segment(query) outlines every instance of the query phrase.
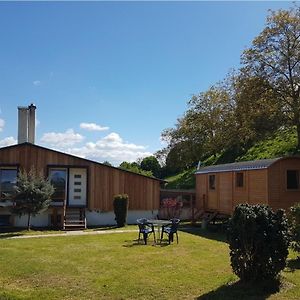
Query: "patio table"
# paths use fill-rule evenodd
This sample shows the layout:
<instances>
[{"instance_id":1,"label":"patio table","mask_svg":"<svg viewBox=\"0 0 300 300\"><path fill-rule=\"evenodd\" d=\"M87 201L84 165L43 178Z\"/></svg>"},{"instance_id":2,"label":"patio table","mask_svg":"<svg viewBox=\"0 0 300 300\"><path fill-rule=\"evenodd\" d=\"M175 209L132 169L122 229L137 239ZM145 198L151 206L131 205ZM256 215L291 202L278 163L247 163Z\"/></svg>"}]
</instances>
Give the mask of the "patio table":
<instances>
[{"instance_id":1,"label":"patio table","mask_svg":"<svg viewBox=\"0 0 300 300\"><path fill-rule=\"evenodd\" d=\"M155 237L155 244L157 244L158 239L161 243L161 230L162 226L172 225L171 224L173 223L169 220L165 220L153 219L148 219L147 222L152 225L153 225L156 230L158 234L158 238Z\"/></svg>"}]
</instances>

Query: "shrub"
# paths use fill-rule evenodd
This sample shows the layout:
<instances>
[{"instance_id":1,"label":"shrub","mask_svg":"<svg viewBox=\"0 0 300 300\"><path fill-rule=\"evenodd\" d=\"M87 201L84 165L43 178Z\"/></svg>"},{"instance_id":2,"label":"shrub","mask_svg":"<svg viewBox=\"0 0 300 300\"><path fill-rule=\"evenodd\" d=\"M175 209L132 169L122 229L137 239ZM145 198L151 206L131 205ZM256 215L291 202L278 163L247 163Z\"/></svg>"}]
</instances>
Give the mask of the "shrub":
<instances>
[{"instance_id":1,"label":"shrub","mask_svg":"<svg viewBox=\"0 0 300 300\"><path fill-rule=\"evenodd\" d=\"M44 178L42 174L37 172L34 168L30 168L32 169L27 173L26 171L20 171L17 178L17 183L15 187L15 193L13 206L10 210L15 214L21 215L28 214L27 229L30 230L31 224L31 217L36 215L46 210L49 206L51 202L51 197L54 192L54 189L49 180Z\"/></svg>"},{"instance_id":2,"label":"shrub","mask_svg":"<svg viewBox=\"0 0 300 300\"><path fill-rule=\"evenodd\" d=\"M291 232L291 241L292 239L291 245L292 249L296 251L296 252L300 252L300 203L296 203L293 207L290 208L289 215L289 224Z\"/></svg>"},{"instance_id":3,"label":"shrub","mask_svg":"<svg viewBox=\"0 0 300 300\"><path fill-rule=\"evenodd\" d=\"M129 202L129 198L127 194L121 194L119 195L115 195L114 198L113 204L115 216L115 218L118 227L124 227L126 223L128 208Z\"/></svg>"},{"instance_id":4,"label":"shrub","mask_svg":"<svg viewBox=\"0 0 300 300\"><path fill-rule=\"evenodd\" d=\"M269 207L262 205L257 205L241 204L237 206L229 223L228 233L231 261L231 265L235 274L243 281L273 280L285 266L286 260L288 253L289 239L287 221L283 210L278 210L275 214Z\"/></svg>"}]
</instances>

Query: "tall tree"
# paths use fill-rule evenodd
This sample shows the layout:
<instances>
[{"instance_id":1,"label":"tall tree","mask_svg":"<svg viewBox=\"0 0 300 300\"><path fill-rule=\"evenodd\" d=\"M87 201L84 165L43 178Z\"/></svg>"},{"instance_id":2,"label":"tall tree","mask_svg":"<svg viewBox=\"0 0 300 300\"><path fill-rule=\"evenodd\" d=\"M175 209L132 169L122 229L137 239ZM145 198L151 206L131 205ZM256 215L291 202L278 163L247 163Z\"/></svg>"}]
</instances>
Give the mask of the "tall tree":
<instances>
[{"instance_id":1,"label":"tall tree","mask_svg":"<svg viewBox=\"0 0 300 300\"><path fill-rule=\"evenodd\" d=\"M152 177L153 175L151 171L146 171L142 169L141 168L139 164L135 162L130 163L130 162L123 161L119 166L119 168L125 170L139 174Z\"/></svg>"},{"instance_id":2,"label":"tall tree","mask_svg":"<svg viewBox=\"0 0 300 300\"><path fill-rule=\"evenodd\" d=\"M169 151L166 160L166 167L171 169L173 172L190 167L196 164L198 160L203 159L221 152L228 147L235 137L234 103L227 89L227 82L225 81L211 87L210 89L197 95L194 95L188 103L189 107L182 118L180 118L174 128L165 130L162 134L162 138L168 142L168 147Z\"/></svg>"},{"instance_id":3,"label":"tall tree","mask_svg":"<svg viewBox=\"0 0 300 300\"><path fill-rule=\"evenodd\" d=\"M143 158L140 164L141 169L145 170L146 171L151 171L154 176L158 178L161 174L160 173L161 167L156 157L154 156L151 156Z\"/></svg>"},{"instance_id":4,"label":"tall tree","mask_svg":"<svg viewBox=\"0 0 300 300\"><path fill-rule=\"evenodd\" d=\"M232 88L234 89L233 96L235 100L235 116L237 131L237 136L235 142L239 143L239 146L245 148L273 133L286 122L282 112L280 103L274 100L276 96L269 82L260 77L253 77L248 74L240 73L236 75L232 84Z\"/></svg>"},{"instance_id":5,"label":"tall tree","mask_svg":"<svg viewBox=\"0 0 300 300\"><path fill-rule=\"evenodd\" d=\"M276 96L274 100L280 103L282 111L289 119L292 125L297 126L298 142L298 149L300 149L300 8L296 6L288 10L272 11L267 20L266 28L253 40L252 46L244 51L242 58L245 70L252 73L255 76L261 77L269 83Z\"/></svg>"},{"instance_id":6,"label":"tall tree","mask_svg":"<svg viewBox=\"0 0 300 300\"><path fill-rule=\"evenodd\" d=\"M12 212L19 215L27 214L28 216L27 228L30 230L31 224L31 216L34 216L46 210L49 206L51 201L51 197L54 192L54 189L49 180L46 179L33 168L28 173L25 171L20 171L17 178L17 183L15 188L15 192L14 203L12 208Z\"/></svg>"}]
</instances>

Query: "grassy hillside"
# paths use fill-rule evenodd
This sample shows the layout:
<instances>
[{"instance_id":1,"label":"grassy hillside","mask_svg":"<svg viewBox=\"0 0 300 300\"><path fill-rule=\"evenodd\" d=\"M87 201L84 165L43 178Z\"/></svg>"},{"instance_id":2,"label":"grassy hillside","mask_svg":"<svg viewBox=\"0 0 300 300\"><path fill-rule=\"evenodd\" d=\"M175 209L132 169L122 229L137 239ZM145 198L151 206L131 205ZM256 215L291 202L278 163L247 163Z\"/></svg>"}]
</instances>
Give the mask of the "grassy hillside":
<instances>
[{"instance_id":1,"label":"grassy hillside","mask_svg":"<svg viewBox=\"0 0 300 300\"><path fill-rule=\"evenodd\" d=\"M263 141L259 142L252 147L242 156L237 158L236 161L243 161L259 159L272 158L293 155L297 153L296 149L297 141L296 129L292 128L293 129L286 129L278 131L274 136Z\"/></svg>"},{"instance_id":2,"label":"grassy hillside","mask_svg":"<svg viewBox=\"0 0 300 300\"><path fill-rule=\"evenodd\" d=\"M260 159L273 158L287 156L297 154L296 146L297 144L296 128L291 128L287 129L282 129L277 132L274 136L262 141L257 143L246 151L243 155L234 158L234 153L225 153L210 157L206 160L201 163L204 165L210 165L233 162L234 161L243 161ZM180 173L164 179L169 182L166 186L166 188L173 189L191 189L195 188L195 178L194 173L196 169L192 168L193 169L186 170Z\"/></svg>"},{"instance_id":3,"label":"grassy hillside","mask_svg":"<svg viewBox=\"0 0 300 300\"><path fill-rule=\"evenodd\" d=\"M165 178L165 179L168 183L166 184L166 188L171 189L194 189L195 187L195 178L194 173L196 170L196 168L191 168L173 176Z\"/></svg>"}]
</instances>

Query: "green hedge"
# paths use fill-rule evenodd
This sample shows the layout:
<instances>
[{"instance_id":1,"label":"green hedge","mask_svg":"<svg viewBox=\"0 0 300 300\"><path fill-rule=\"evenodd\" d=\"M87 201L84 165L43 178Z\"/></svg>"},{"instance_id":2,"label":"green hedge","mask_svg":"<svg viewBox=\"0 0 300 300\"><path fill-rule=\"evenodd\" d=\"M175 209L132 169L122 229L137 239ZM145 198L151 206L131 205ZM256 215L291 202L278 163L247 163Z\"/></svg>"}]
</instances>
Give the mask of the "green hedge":
<instances>
[{"instance_id":1,"label":"green hedge","mask_svg":"<svg viewBox=\"0 0 300 300\"><path fill-rule=\"evenodd\" d=\"M260 205L241 204L237 206L229 223L228 234L231 260L231 264L234 272L242 281L249 281L270 280L274 279L285 266L288 253L289 239L287 220L283 210L278 210L275 214L268 206Z\"/></svg>"},{"instance_id":2,"label":"green hedge","mask_svg":"<svg viewBox=\"0 0 300 300\"><path fill-rule=\"evenodd\" d=\"M113 206L114 208L115 218L118 227L124 227L126 223L127 217L128 208L129 204L129 198L127 194L120 194L114 196Z\"/></svg>"}]
</instances>

